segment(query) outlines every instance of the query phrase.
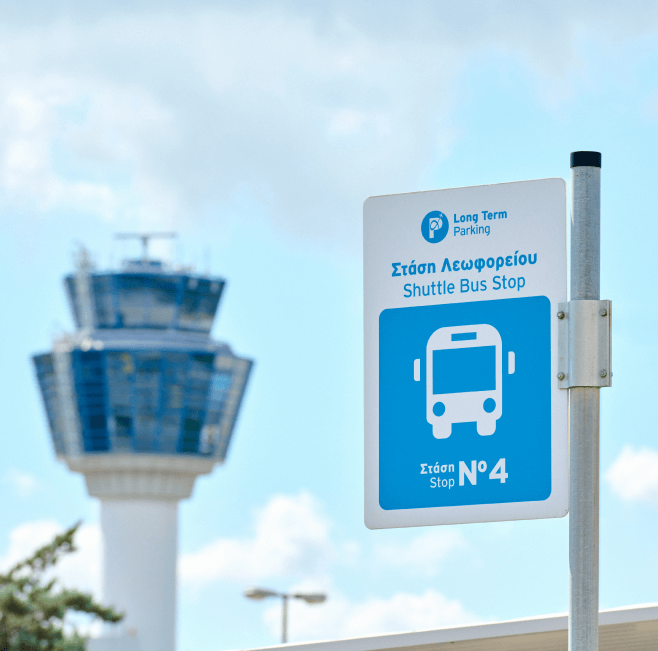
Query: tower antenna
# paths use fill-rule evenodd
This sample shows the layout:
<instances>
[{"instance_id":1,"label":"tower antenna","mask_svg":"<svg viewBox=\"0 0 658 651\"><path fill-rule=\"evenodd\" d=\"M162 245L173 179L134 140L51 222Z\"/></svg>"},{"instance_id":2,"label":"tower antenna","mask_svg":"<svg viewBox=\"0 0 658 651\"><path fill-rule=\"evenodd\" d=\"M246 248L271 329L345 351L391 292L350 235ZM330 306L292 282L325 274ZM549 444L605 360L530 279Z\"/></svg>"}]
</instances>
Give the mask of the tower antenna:
<instances>
[{"instance_id":1,"label":"tower antenna","mask_svg":"<svg viewBox=\"0 0 658 651\"><path fill-rule=\"evenodd\" d=\"M115 235L115 239L140 239L142 244L142 261L144 262L148 261L148 244L150 239L157 238L176 238L178 233L172 232L151 232L149 233L119 233Z\"/></svg>"}]
</instances>

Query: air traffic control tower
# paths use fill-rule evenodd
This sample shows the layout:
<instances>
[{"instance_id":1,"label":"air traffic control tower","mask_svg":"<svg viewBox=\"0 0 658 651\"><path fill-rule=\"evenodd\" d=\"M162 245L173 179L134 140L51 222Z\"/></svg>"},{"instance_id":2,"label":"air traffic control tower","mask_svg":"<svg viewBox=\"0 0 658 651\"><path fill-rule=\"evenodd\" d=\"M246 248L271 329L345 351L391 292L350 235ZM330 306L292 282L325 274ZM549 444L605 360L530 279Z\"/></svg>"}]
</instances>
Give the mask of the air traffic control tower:
<instances>
[{"instance_id":1,"label":"air traffic control tower","mask_svg":"<svg viewBox=\"0 0 658 651\"><path fill-rule=\"evenodd\" d=\"M177 528L178 501L191 496L196 476L211 472L213 466L225 459L252 364L250 360L235 355L228 344L210 339L210 331L226 281L171 268L146 256L147 236L141 236L144 246L143 259L126 261L119 271L96 271L83 253L76 272L64 280L77 331L54 340L53 351L33 357L56 454L73 471L84 474L89 494L101 500L103 602L127 613L120 626L124 635L132 635L139 651L175 651Z\"/></svg>"}]
</instances>

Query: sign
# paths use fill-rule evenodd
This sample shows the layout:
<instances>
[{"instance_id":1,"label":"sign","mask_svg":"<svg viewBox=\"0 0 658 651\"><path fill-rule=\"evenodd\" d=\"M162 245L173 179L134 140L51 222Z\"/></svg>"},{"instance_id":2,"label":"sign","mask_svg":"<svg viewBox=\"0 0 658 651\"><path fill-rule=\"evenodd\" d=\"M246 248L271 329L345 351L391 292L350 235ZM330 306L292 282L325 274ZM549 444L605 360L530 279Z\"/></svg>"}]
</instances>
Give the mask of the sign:
<instances>
[{"instance_id":1,"label":"sign","mask_svg":"<svg viewBox=\"0 0 658 651\"><path fill-rule=\"evenodd\" d=\"M567 392L558 389L557 304L566 300L566 186L562 179L541 180L367 198L364 209L365 444L365 518L368 528L382 528L554 517L565 516L568 510L568 455Z\"/></svg>"}]
</instances>

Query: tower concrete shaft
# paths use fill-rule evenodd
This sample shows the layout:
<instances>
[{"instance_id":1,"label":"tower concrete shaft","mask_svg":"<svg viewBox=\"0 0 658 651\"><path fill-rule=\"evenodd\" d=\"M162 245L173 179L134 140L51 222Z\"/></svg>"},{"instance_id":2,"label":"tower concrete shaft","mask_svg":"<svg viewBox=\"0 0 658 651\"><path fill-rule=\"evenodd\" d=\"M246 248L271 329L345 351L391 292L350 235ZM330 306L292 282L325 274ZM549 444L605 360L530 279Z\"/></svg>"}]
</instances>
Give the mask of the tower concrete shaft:
<instances>
[{"instance_id":1,"label":"tower concrete shaft","mask_svg":"<svg viewBox=\"0 0 658 651\"><path fill-rule=\"evenodd\" d=\"M117 609L126 613L125 619L120 623L120 630L123 635L136 637L141 651L174 651L176 627L176 575L178 502L171 500L101 500L101 522L103 545L102 568L102 595L104 602L113 604Z\"/></svg>"},{"instance_id":2,"label":"tower concrete shaft","mask_svg":"<svg viewBox=\"0 0 658 651\"><path fill-rule=\"evenodd\" d=\"M206 459L180 457L168 455L93 455L66 459L69 469L84 474L89 495L100 499L102 549L102 600L126 615L121 623L113 628L111 635L120 638L133 638L140 651L175 651L177 576L178 502L191 496L196 477L211 471L213 462Z\"/></svg>"}]
</instances>

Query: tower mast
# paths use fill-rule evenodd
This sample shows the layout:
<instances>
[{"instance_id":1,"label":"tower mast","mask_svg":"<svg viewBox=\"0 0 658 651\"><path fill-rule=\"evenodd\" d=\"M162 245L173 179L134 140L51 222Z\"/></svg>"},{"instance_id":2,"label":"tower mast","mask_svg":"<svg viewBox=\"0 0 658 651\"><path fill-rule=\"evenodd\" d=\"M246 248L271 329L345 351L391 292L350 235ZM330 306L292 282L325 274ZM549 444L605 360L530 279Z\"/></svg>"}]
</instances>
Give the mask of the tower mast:
<instances>
[{"instance_id":1,"label":"tower mast","mask_svg":"<svg viewBox=\"0 0 658 651\"><path fill-rule=\"evenodd\" d=\"M156 238L176 238L178 233L172 232L151 232L149 233L119 233L115 235L115 239L140 239L142 244L142 262L148 262L148 244L151 239Z\"/></svg>"}]
</instances>

